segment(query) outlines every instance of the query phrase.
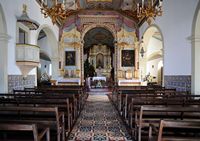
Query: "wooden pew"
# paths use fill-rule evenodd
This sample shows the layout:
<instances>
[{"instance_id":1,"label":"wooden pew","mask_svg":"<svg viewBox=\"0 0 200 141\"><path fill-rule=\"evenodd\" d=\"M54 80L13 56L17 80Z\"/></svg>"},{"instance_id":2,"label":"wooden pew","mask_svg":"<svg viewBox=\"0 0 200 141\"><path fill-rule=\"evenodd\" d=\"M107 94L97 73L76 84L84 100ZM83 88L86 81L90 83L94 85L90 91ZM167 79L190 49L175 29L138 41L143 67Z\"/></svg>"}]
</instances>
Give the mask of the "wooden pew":
<instances>
[{"instance_id":1,"label":"wooden pew","mask_svg":"<svg viewBox=\"0 0 200 141\"><path fill-rule=\"evenodd\" d=\"M47 96L50 97L50 96L54 96L56 98L69 98L69 100L70 104L73 109L72 112L73 110L73 119L77 117L80 113L82 105L83 101L82 103L83 99L82 100L81 96L78 91L76 91L70 90L72 91L61 89L62 90L58 89L53 90L55 89L50 90L52 89L47 89L45 90L36 90L37 93L34 95L28 94L33 97L44 96L47 98ZM15 90L14 93L15 94L17 95L14 97L27 97L26 95L22 95L28 93L24 90ZM36 94L39 92L43 93L40 95ZM31 91L32 93L34 92L32 91ZM30 92L29 90L28 92Z\"/></svg>"},{"instance_id":2,"label":"wooden pew","mask_svg":"<svg viewBox=\"0 0 200 141\"><path fill-rule=\"evenodd\" d=\"M128 109L130 104L133 103L132 99L136 99L136 100L145 102L151 101L155 99L155 100L166 99L166 101L163 101L164 102L167 104L168 103L167 100L171 99L171 100L174 99L180 100L181 98L183 101L185 100L197 98L200 98L200 96L194 95L189 95L184 92L176 92L172 89L162 89L164 90L160 90L153 92L154 91L149 91L149 94L148 91L144 91L144 93L142 93L136 94L138 93L132 94L133 93L127 94L122 94L124 95L122 101L121 105L122 105L121 113L124 118L127 119L128 113Z\"/></svg>"},{"instance_id":3,"label":"wooden pew","mask_svg":"<svg viewBox=\"0 0 200 141\"><path fill-rule=\"evenodd\" d=\"M135 114L134 123L133 123L135 127L134 129L134 133L137 137L138 141L141 141L142 133L143 129L148 128L150 124L157 124L160 120L161 119L173 119L188 120L195 121L193 120L200 121L200 108L195 106L190 106L186 107L180 106L162 106L157 105L152 106L148 105L150 106L141 106L135 107Z\"/></svg>"},{"instance_id":4,"label":"wooden pew","mask_svg":"<svg viewBox=\"0 0 200 141\"><path fill-rule=\"evenodd\" d=\"M16 131L14 132L21 131L19 132L24 131L31 131L33 133L33 137L34 141L41 141L44 137L46 135L45 141L50 141L50 131L48 127L47 128L43 127L42 126L43 130L41 131L40 132L37 124L31 124L20 122L10 122L8 123L0 123L0 131L4 131L2 132L7 133L6 131ZM23 140L23 136L20 140L20 141ZM40 128L41 130L41 127Z\"/></svg>"},{"instance_id":5,"label":"wooden pew","mask_svg":"<svg viewBox=\"0 0 200 141\"><path fill-rule=\"evenodd\" d=\"M86 97L83 97L82 88L76 87L78 88L71 88L61 87L57 87L53 86L55 87L49 87L41 89L39 89L35 88L37 93L38 93L38 91L42 93L42 95L35 94L37 95L29 94L29 96L40 98L39 97L45 96L45 98L52 96L57 99L60 98L60 99L65 98L69 98L69 100L71 112L73 112L72 117L73 115L72 119L73 121L69 123L71 124L70 126L71 128L73 124L79 115L81 111L86 100ZM16 90L13 93L17 95L14 97L27 97L26 94L27 92L23 92L24 91L22 90ZM33 92L32 89L28 91L29 92ZM21 92L23 93L21 94L20 94Z\"/></svg>"},{"instance_id":6,"label":"wooden pew","mask_svg":"<svg viewBox=\"0 0 200 141\"><path fill-rule=\"evenodd\" d=\"M80 111L82 110L86 100L88 96L88 95L85 90L85 88L81 86L61 86L57 85L55 86L41 87L35 88L35 90L40 91L44 93L51 94L49 93L69 94L75 94L75 95L77 99L78 105L78 110L80 115Z\"/></svg>"},{"instance_id":7,"label":"wooden pew","mask_svg":"<svg viewBox=\"0 0 200 141\"><path fill-rule=\"evenodd\" d=\"M5 106L3 107L10 106L19 106L36 107L58 107L58 109L60 112L64 112L65 116L65 122L67 129L66 127L66 132L69 132L71 129L73 124L73 120L72 113L73 115L72 103L71 105L67 96L67 98L63 96L64 97L57 97L57 95L21 95L20 94L16 95L10 94L5 94L9 96L9 98L0 99L1 106Z\"/></svg>"},{"instance_id":8,"label":"wooden pew","mask_svg":"<svg viewBox=\"0 0 200 141\"><path fill-rule=\"evenodd\" d=\"M63 112L59 112L57 107L15 107L17 106L11 107L12 106L2 107L1 105L0 110L0 121L3 122L21 122L19 121L26 123L34 124L39 124L47 126L49 126L51 130L52 129L56 131L57 141L65 141L65 125L64 114ZM62 139L61 137L62 134Z\"/></svg>"},{"instance_id":9,"label":"wooden pew","mask_svg":"<svg viewBox=\"0 0 200 141\"><path fill-rule=\"evenodd\" d=\"M172 120L161 120L159 124L159 128L154 125L156 124L150 124L149 135L149 141L199 141L200 139L200 134L199 136L200 128L200 122L190 121ZM152 133L152 129L156 130L158 133L157 137L153 137Z\"/></svg>"}]
</instances>

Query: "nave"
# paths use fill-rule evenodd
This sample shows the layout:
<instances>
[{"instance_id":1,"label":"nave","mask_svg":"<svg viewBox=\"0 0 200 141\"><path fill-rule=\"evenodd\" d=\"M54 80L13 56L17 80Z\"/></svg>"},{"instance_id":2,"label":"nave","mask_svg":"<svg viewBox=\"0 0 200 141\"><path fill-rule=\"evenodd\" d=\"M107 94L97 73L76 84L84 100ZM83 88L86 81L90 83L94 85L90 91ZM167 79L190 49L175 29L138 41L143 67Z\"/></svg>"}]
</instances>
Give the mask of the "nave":
<instances>
[{"instance_id":1,"label":"nave","mask_svg":"<svg viewBox=\"0 0 200 141\"><path fill-rule=\"evenodd\" d=\"M138 141L164 141L165 139L173 141L177 141L178 138L181 141L199 141L200 137L200 107L199 109L200 101L198 95L191 95L186 92L179 92L174 89L169 89L162 87L154 86L148 87L144 86L124 87L115 86L108 94L103 90L98 89L91 91L85 87L69 86L42 86L44 87L26 88L23 90L14 90L13 93L1 94L0 97L0 140L3 141L72 141L129 141L133 140Z\"/></svg>"},{"instance_id":2,"label":"nave","mask_svg":"<svg viewBox=\"0 0 200 141\"><path fill-rule=\"evenodd\" d=\"M69 137L69 141L108 141L112 140L117 141L130 141L132 140L124 124L116 110L109 100L105 92L99 92L97 93L93 92L92 94L91 92L87 100L85 107L82 112L75 125Z\"/></svg>"}]
</instances>

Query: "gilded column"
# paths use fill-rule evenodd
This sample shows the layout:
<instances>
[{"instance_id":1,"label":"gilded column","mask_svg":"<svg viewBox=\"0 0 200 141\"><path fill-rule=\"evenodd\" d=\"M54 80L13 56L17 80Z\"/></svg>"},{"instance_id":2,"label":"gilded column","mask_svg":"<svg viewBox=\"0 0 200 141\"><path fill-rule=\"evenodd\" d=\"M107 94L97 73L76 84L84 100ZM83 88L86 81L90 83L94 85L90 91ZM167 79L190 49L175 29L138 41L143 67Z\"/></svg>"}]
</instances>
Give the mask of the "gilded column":
<instances>
[{"instance_id":1,"label":"gilded column","mask_svg":"<svg viewBox=\"0 0 200 141\"><path fill-rule=\"evenodd\" d=\"M84 77L84 59L83 58L84 54L83 49L84 45L84 41L81 42L80 51L80 59L81 73L81 79L80 77L81 81L81 85L84 85L84 80L85 82Z\"/></svg>"},{"instance_id":2,"label":"gilded column","mask_svg":"<svg viewBox=\"0 0 200 141\"><path fill-rule=\"evenodd\" d=\"M139 78L139 42L136 42L134 47L135 51L135 63L134 76L135 78Z\"/></svg>"}]
</instances>

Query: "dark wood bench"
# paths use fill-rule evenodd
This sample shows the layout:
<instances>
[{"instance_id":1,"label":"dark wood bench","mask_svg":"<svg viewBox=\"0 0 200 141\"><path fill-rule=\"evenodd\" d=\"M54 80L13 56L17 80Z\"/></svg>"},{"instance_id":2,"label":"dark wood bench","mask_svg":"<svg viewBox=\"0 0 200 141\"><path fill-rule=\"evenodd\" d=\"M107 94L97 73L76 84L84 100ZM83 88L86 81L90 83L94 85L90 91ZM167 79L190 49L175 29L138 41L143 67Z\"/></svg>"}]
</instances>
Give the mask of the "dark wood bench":
<instances>
[{"instance_id":1,"label":"dark wood bench","mask_svg":"<svg viewBox=\"0 0 200 141\"><path fill-rule=\"evenodd\" d=\"M48 127L42 127L43 128L40 132L39 129L41 129L41 127L39 128L38 129L38 125L33 123L34 124L30 124L21 122L13 122L5 123L7 122L1 123L0 121L0 132L4 131L3 132L5 135L7 132L8 131L16 131L14 132L21 131L19 132L24 131L26 132L24 133L25 135L27 131L29 131L33 133L33 137L31 137L35 140L33 141L41 141L44 137L46 135L45 141L50 141L50 131ZM23 137L18 140L22 141L23 139ZM8 138L5 139L8 141Z\"/></svg>"},{"instance_id":2,"label":"dark wood bench","mask_svg":"<svg viewBox=\"0 0 200 141\"><path fill-rule=\"evenodd\" d=\"M73 117L75 118L79 115L81 110L83 106L83 104L86 99L83 99L81 93L79 91L69 90L62 89L58 88L59 89L55 88L48 88L46 89L42 89L38 90L37 88L36 92L36 96L32 95L31 96L35 97L37 96L38 98L37 92L38 94L38 91L42 93L42 96L55 96L53 97L57 96L57 98L64 98L68 97L70 101L73 105L72 104L72 108L74 108L73 112ZM25 97L27 96L22 95L27 93L26 90L15 90L14 93L15 94L17 95L14 97ZM29 90L28 92L30 92ZM33 92L32 90L31 92Z\"/></svg>"},{"instance_id":3,"label":"dark wood bench","mask_svg":"<svg viewBox=\"0 0 200 141\"><path fill-rule=\"evenodd\" d=\"M65 116L65 122L66 132L68 132L71 130L73 123L73 118L72 116L73 112L72 103L70 104L68 96L67 98L63 96L64 97L59 97L51 95L33 95L35 96L29 95L22 95L18 94L17 96L12 94L6 94L10 97L8 98L0 99L1 107L4 106L4 107L9 106L19 106L36 107L58 107L58 109L60 112L64 112Z\"/></svg>"},{"instance_id":4,"label":"dark wood bench","mask_svg":"<svg viewBox=\"0 0 200 141\"><path fill-rule=\"evenodd\" d=\"M141 141L142 137L142 131L145 131L145 128L149 129L149 125L154 123L156 124L162 119L173 119L186 120L195 121L193 120L200 121L200 107L192 106L185 107L181 106L168 106L158 105L154 106L148 105L150 106L141 106L135 107L135 111L134 116L135 116L133 124L134 126L133 131L134 129L134 133L139 141Z\"/></svg>"},{"instance_id":5,"label":"dark wood bench","mask_svg":"<svg viewBox=\"0 0 200 141\"><path fill-rule=\"evenodd\" d=\"M200 122L194 121L190 121L172 120L161 120L158 126L155 126L155 124L150 124L149 135L149 141L185 141L199 141L200 139L200 133L199 135L200 129ZM156 131L154 132L158 132L157 133L155 138L152 134L152 129Z\"/></svg>"},{"instance_id":6,"label":"dark wood bench","mask_svg":"<svg viewBox=\"0 0 200 141\"><path fill-rule=\"evenodd\" d=\"M65 125L64 114L63 112L59 112L57 107L15 107L17 106L11 107L12 106L2 107L1 105L0 110L0 121L3 122L7 123L10 122L20 122L32 124L39 124L50 127L51 131L55 130L56 131L57 141L65 141ZM62 139L61 137L62 134Z\"/></svg>"}]
</instances>

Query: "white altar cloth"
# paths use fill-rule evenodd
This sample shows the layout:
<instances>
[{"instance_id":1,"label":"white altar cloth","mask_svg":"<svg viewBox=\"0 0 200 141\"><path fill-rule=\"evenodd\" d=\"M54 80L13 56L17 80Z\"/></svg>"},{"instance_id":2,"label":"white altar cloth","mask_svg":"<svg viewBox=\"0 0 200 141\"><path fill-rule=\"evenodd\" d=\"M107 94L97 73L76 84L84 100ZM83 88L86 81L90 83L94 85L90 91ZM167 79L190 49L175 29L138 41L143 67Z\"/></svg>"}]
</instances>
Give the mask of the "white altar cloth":
<instances>
[{"instance_id":1,"label":"white altar cloth","mask_svg":"<svg viewBox=\"0 0 200 141\"><path fill-rule=\"evenodd\" d=\"M92 79L93 81L97 80L101 80L106 81L106 77L93 77Z\"/></svg>"},{"instance_id":2,"label":"white altar cloth","mask_svg":"<svg viewBox=\"0 0 200 141\"><path fill-rule=\"evenodd\" d=\"M60 83L78 83L76 84L81 85L81 81L80 78L58 78L57 82Z\"/></svg>"},{"instance_id":3,"label":"white altar cloth","mask_svg":"<svg viewBox=\"0 0 200 141\"><path fill-rule=\"evenodd\" d=\"M118 85L121 86L128 86L141 85L141 80L139 79L120 79L122 80L118 80Z\"/></svg>"}]
</instances>

